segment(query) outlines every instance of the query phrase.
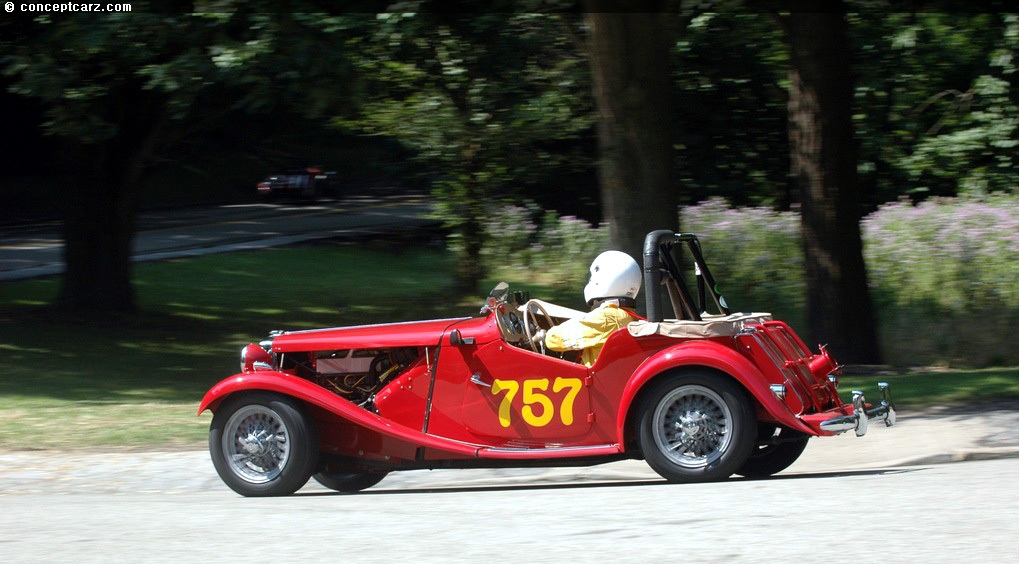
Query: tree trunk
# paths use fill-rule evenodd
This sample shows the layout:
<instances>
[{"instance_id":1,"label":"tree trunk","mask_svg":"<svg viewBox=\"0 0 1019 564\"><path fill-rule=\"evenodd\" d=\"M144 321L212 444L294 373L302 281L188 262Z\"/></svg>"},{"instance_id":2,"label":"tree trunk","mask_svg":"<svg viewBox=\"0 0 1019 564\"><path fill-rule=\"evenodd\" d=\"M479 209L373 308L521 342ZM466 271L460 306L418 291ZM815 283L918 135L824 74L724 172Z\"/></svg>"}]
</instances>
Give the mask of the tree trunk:
<instances>
[{"instance_id":1,"label":"tree trunk","mask_svg":"<svg viewBox=\"0 0 1019 564\"><path fill-rule=\"evenodd\" d=\"M96 313L119 311L133 311L136 307L132 277L132 247L140 193L157 149L165 140L170 122L164 98L130 84L112 95L108 109L112 122L118 124L116 135L103 141L77 143L69 155L73 176L65 206L64 258L65 271L58 305L68 310Z\"/></svg>"},{"instance_id":2,"label":"tree trunk","mask_svg":"<svg viewBox=\"0 0 1019 564\"><path fill-rule=\"evenodd\" d=\"M59 305L68 310L87 312L130 311L135 308L134 290L131 281L131 252L136 206L136 198L131 187L125 186L123 176L110 171L107 145L82 146L77 150L74 184L67 192L64 228L64 254L65 270Z\"/></svg>"},{"instance_id":3,"label":"tree trunk","mask_svg":"<svg viewBox=\"0 0 1019 564\"><path fill-rule=\"evenodd\" d=\"M672 35L667 23L668 14L660 13L586 13L590 32L589 58L591 63L596 104L599 113L598 134L600 155L599 170L603 217L609 224L612 246L631 254L640 264L644 236L650 231L660 229L678 230L678 187L673 184L672 112L671 107L672 91L669 59ZM599 2L589 1L586 9L596 9Z\"/></svg>"},{"instance_id":4,"label":"tree trunk","mask_svg":"<svg viewBox=\"0 0 1019 564\"><path fill-rule=\"evenodd\" d=\"M464 214L458 231L463 240L463 251L456 256L456 269L454 282L456 295L477 295L479 284L486 273L481 258L481 252L485 242L484 220L486 202L483 181L472 172L466 176L464 190Z\"/></svg>"},{"instance_id":5,"label":"tree trunk","mask_svg":"<svg viewBox=\"0 0 1019 564\"><path fill-rule=\"evenodd\" d=\"M808 324L813 338L829 343L837 359L855 363L876 363L880 360L875 325L863 257L860 226L861 202L856 172L857 156L852 120L853 81L851 76L850 51L844 8L814 13L792 13L784 20L790 49L789 127L792 174L798 186L802 210L802 236L806 268Z\"/></svg>"}]
</instances>

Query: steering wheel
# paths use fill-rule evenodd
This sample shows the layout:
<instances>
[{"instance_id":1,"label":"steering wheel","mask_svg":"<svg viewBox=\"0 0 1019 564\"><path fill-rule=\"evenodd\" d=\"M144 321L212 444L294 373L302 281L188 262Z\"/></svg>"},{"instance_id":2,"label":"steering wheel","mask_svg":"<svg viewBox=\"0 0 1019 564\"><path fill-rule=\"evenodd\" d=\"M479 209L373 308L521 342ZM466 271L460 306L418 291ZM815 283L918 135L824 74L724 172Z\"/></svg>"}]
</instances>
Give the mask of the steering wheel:
<instances>
[{"instance_id":1,"label":"steering wheel","mask_svg":"<svg viewBox=\"0 0 1019 564\"><path fill-rule=\"evenodd\" d=\"M543 354L549 354L545 347L544 338L538 344L540 351L535 348L534 337L538 330L546 330L551 328L556 325L552 318L540 303L535 300L529 300L524 307L524 321L523 326L526 339L532 349Z\"/></svg>"}]
</instances>

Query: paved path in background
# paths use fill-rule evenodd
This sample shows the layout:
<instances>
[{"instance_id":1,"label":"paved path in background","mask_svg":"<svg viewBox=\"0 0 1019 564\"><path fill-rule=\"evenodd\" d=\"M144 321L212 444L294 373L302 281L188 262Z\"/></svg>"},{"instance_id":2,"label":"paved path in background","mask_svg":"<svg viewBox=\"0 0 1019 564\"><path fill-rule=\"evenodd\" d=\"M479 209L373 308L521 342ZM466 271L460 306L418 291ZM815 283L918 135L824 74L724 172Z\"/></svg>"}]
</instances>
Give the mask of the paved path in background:
<instances>
[{"instance_id":1,"label":"paved path in background","mask_svg":"<svg viewBox=\"0 0 1019 564\"><path fill-rule=\"evenodd\" d=\"M287 245L314 240L370 236L374 234L396 233L429 229L439 224L427 217L432 207L425 194L379 189L335 200L324 200L296 205L264 202L154 211L141 214L133 248L133 260L140 262ZM60 274L63 270L63 243L60 224L56 222L0 227L0 281L25 279Z\"/></svg>"}]
</instances>

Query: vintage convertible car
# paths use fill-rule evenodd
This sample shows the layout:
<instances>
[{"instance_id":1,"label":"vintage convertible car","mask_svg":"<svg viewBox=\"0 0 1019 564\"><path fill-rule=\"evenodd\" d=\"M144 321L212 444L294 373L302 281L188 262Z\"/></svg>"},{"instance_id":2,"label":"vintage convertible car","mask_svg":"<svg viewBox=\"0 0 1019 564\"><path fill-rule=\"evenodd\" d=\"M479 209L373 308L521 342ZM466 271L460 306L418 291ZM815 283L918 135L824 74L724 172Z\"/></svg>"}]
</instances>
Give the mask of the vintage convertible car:
<instances>
[{"instance_id":1,"label":"vintage convertible car","mask_svg":"<svg viewBox=\"0 0 1019 564\"><path fill-rule=\"evenodd\" d=\"M703 258L697 236L656 230L645 238L643 272L647 317L613 333L591 368L545 349L534 333L580 313L532 299L500 283L489 296L478 317L274 333L266 340L243 348L240 373L216 384L202 399L198 412L214 411L208 442L214 466L227 486L245 496L289 495L313 477L327 488L349 493L373 486L393 471L414 469L589 465L625 459L642 459L669 482L717 481L733 475L764 478L787 468L802 453L810 437L853 431L862 436L873 418L893 426L896 415L887 384L879 384L882 400L870 405L858 390L847 404L837 394L839 367L823 346L813 354L789 326L765 313L730 313ZM663 306L670 301L672 318L664 318Z\"/></svg>"}]
</instances>

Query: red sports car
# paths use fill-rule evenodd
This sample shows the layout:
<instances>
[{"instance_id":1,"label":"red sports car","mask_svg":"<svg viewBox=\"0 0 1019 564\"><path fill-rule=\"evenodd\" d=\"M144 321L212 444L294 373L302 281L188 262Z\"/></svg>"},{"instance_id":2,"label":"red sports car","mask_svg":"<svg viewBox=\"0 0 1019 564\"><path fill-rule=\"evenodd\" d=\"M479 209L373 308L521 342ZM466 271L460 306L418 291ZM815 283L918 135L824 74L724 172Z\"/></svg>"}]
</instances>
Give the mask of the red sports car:
<instances>
[{"instance_id":1,"label":"red sports car","mask_svg":"<svg viewBox=\"0 0 1019 564\"><path fill-rule=\"evenodd\" d=\"M710 274L695 235L656 231L646 236L643 269L647 317L611 334L593 366L582 365L569 355L545 351L535 333L581 313L531 299L501 283L493 290L477 317L274 333L266 340L242 349L241 372L218 383L204 396L198 411L213 410L208 446L217 471L228 487L245 496L289 495L313 478L330 489L350 493L374 486L392 471L415 469L590 465L625 459L643 459L669 482L719 481L733 475L764 478L785 469L799 457L811 437L853 431L862 436L872 418L893 426L896 415L887 384L880 384L882 400L872 406L855 390L851 403L843 403L837 392L839 366L824 348L813 354L789 326L765 313L731 313Z\"/></svg>"}]
</instances>

